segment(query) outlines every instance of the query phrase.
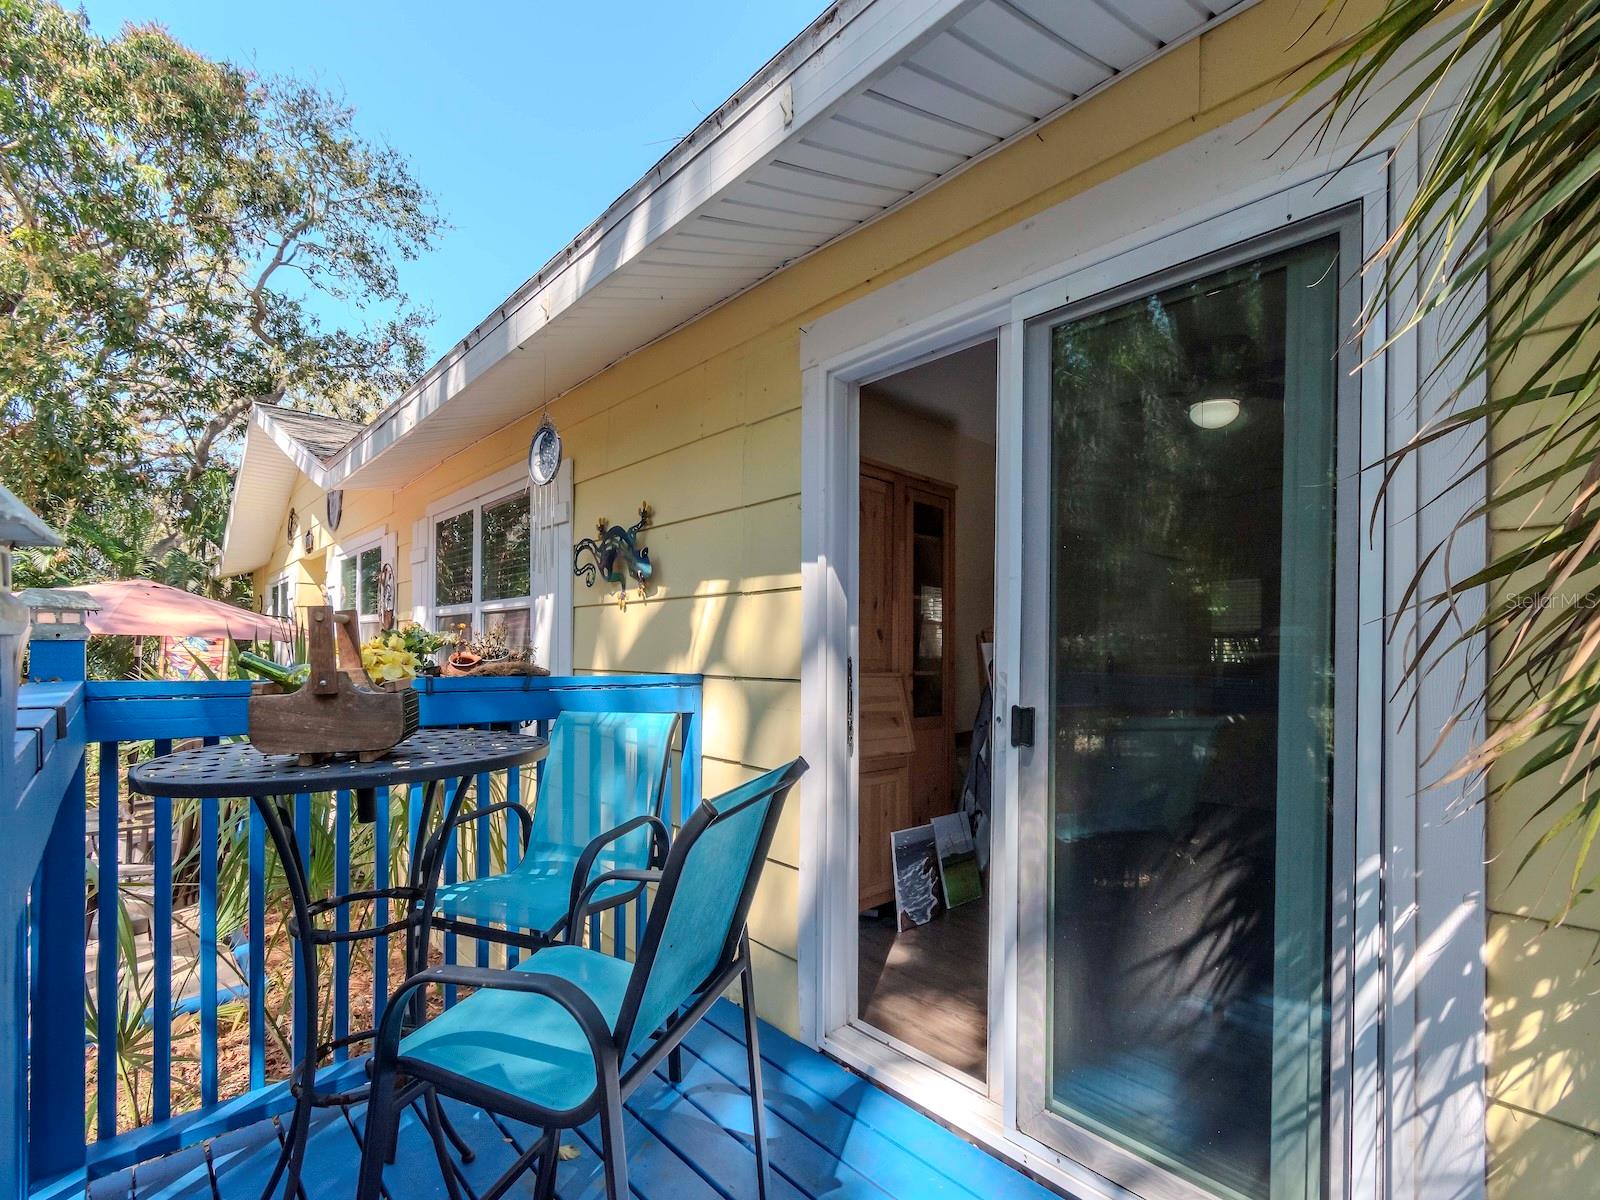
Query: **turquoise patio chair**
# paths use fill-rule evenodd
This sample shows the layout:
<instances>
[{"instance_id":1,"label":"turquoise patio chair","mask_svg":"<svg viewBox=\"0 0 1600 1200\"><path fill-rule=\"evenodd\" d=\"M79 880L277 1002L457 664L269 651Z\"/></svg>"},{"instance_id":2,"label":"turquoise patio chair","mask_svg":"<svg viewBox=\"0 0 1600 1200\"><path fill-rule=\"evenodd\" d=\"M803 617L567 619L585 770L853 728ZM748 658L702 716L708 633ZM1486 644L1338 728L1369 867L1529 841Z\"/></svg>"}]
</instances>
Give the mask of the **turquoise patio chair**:
<instances>
[{"instance_id":1,"label":"turquoise patio chair","mask_svg":"<svg viewBox=\"0 0 1600 1200\"><path fill-rule=\"evenodd\" d=\"M512 870L443 886L437 890L434 925L476 938L533 950L550 943L562 932L580 886L598 873L644 869L661 864L669 837L662 811L670 748L678 717L670 713L563 713L554 722L531 817L522 804L503 802L464 812L456 828L502 810L514 815L521 829L521 856ZM617 881L596 890L590 910L599 912L631 900L639 892L639 884Z\"/></svg>"},{"instance_id":2,"label":"turquoise patio chair","mask_svg":"<svg viewBox=\"0 0 1600 1200\"><path fill-rule=\"evenodd\" d=\"M378 1200L384 1163L393 1151L400 1113L412 1099L440 1093L537 1127L543 1134L484 1195L501 1196L521 1173L537 1166L535 1200L550 1200L554 1190L560 1133L598 1116L608 1200L626 1200L629 1194L623 1124L623 1100L653 1071L737 978L742 990L759 1198L767 1196L768 1168L754 988L746 920L785 798L807 765L798 759L698 806L686 821L660 871L616 870L590 880L572 914L573 929L581 929L590 896L617 882L658 885L635 963L579 945L552 945L513 970L443 965L415 975L401 985L374 1044L371 1096L356 1200ZM406 1000L429 986L453 984L478 990L416 1031L401 1037ZM429 1125L437 1151L444 1152L438 1104L429 1100ZM446 1189L458 1200L456 1180L446 1172Z\"/></svg>"}]
</instances>

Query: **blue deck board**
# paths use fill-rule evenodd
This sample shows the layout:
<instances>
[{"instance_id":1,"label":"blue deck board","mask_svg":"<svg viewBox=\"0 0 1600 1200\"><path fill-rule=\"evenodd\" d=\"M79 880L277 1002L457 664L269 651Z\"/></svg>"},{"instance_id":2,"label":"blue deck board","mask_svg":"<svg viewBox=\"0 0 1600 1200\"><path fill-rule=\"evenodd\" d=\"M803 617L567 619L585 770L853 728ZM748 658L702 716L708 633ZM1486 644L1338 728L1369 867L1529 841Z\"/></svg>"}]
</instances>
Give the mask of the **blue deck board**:
<instances>
[{"instance_id":1,"label":"blue deck board","mask_svg":"<svg viewBox=\"0 0 1600 1200\"><path fill-rule=\"evenodd\" d=\"M747 1147L752 1117L748 1094L743 1084L734 1084L692 1052L685 1056L684 1080L679 1089L683 1100L670 1111L681 1120L721 1134L737 1164L723 1174L734 1197L754 1195L754 1154ZM769 1160L775 1174L789 1180L804 1197L844 1200L885 1200L886 1194L867 1177L809 1138L802 1130L768 1106L767 1137Z\"/></svg>"},{"instance_id":2,"label":"blue deck board","mask_svg":"<svg viewBox=\"0 0 1600 1200\"><path fill-rule=\"evenodd\" d=\"M784 1072L769 1068L764 1073L770 1129L781 1119L841 1163L853 1167L891 1196L914 1196L928 1200L982 1200L956 1180L940 1172L919 1155L890 1141L876 1130L856 1120L812 1090L791 1080ZM738 1039L704 1021L689 1034L685 1044L701 1060L742 1089L747 1072L746 1055L742 1032ZM748 1123L748 1105L741 1090L738 1097Z\"/></svg>"},{"instance_id":3,"label":"blue deck board","mask_svg":"<svg viewBox=\"0 0 1600 1200\"><path fill-rule=\"evenodd\" d=\"M686 1099L686 1092L694 1086L687 1076L682 1089L673 1085L659 1072L630 1097L630 1109L651 1136L674 1151L716 1195L729 1199L755 1195L755 1159L750 1146L730 1131L710 1121ZM770 1178L769 1200L809 1200L808 1194L800 1189L781 1171L774 1169Z\"/></svg>"},{"instance_id":4,"label":"blue deck board","mask_svg":"<svg viewBox=\"0 0 1600 1200\"><path fill-rule=\"evenodd\" d=\"M894 1098L770 1027L762 1026L763 1066L772 1175L769 1200L1045 1200L1053 1194ZM756 1185L741 1013L725 1001L685 1040L685 1080L674 1086L661 1068L629 1097L625 1118L631 1190L639 1200L754 1200ZM275 1161L278 1143L268 1121L97 1181L89 1200L255 1200ZM309 1145L304 1180L307 1200L351 1200L360 1154L349 1124L338 1110L321 1110ZM526 1147L538 1135L526 1126L446 1100L453 1122L477 1155L463 1170L474 1189L482 1189L514 1160L518 1147ZM413 1113L405 1114L396 1163L385 1172L392 1200L444 1200L447 1194L428 1137ZM560 1200L604 1200L597 1125L592 1123L563 1137L579 1154L559 1163L557 1190ZM508 1194L524 1199L532 1193L529 1175ZM351 1111L358 1125L365 1115L359 1107Z\"/></svg>"},{"instance_id":5,"label":"blue deck board","mask_svg":"<svg viewBox=\"0 0 1600 1200\"><path fill-rule=\"evenodd\" d=\"M780 1077L808 1088L820 1098L826 1099L862 1126L876 1131L895 1144L905 1148L978 1196L1003 1196L1010 1200L1053 1200L1056 1194L857 1075L763 1022L759 1033L768 1095ZM743 1044L742 1014L736 1006L724 1002L711 1008L707 1021Z\"/></svg>"},{"instance_id":6,"label":"blue deck board","mask_svg":"<svg viewBox=\"0 0 1600 1200\"><path fill-rule=\"evenodd\" d=\"M627 1113L624 1124L631 1191L647 1200L717 1200L718 1195L691 1166L672 1149L656 1138L632 1113ZM564 1140L569 1145L576 1145L583 1156L571 1162L563 1162L558 1173L558 1192L563 1200L604 1200L605 1192L598 1122L591 1122Z\"/></svg>"}]
</instances>

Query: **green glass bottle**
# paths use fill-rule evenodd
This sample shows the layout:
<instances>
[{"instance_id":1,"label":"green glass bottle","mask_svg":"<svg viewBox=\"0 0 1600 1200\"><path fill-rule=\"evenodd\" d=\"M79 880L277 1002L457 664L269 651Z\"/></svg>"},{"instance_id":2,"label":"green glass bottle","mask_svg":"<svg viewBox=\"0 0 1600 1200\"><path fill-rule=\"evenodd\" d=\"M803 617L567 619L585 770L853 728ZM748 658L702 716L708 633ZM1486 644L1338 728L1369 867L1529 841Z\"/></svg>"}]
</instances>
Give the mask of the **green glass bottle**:
<instances>
[{"instance_id":1,"label":"green glass bottle","mask_svg":"<svg viewBox=\"0 0 1600 1200\"><path fill-rule=\"evenodd\" d=\"M240 667L281 686L287 691L295 691L309 678L310 668L308 663L300 663L285 667L252 651L240 651L238 661Z\"/></svg>"}]
</instances>

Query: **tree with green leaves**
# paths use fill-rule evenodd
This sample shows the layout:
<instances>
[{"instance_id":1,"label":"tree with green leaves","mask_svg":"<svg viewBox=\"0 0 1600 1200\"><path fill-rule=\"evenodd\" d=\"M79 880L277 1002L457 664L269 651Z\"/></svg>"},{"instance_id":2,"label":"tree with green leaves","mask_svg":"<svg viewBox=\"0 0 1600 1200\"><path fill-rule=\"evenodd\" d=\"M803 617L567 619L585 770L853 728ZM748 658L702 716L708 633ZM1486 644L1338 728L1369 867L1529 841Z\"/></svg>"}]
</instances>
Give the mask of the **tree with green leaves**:
<instances>
[{"instance_id":1,"label":"tree with green leaves","mask_svg":"<svg viewBox=\"0 0 1600 1200\"><path fill-rule=\"evenodd\" d=\"M360 419L420 372L427 315L401 289L397 264L431 247L442 225L431 198L400 153L358 133L352 108L319 88L207 60L156 27L129 25L110 39L48 0L0 0L0 347L0 479L67 537L63 552L29 557L18 572L27 583L66 583L122 575L148 575L194 589L207 587L231 488L228 460L254 404L288 405ZM361 315L330 323L328 311Z\"/></svg>"},{"instance_id":2,"label":"tree with green leaves","mask_svg":"<svg viewBox=\"0 0 1600 1200\"><path fill-rule=\"evenodd\" d=\"M1462 322L1438 356L1462 373L1451 405L1390 459L1390 468L1442 439L1486 440L1492 486L1486 500L1462 515L1458 531L1488 520L1494 525L1486 565L1469 573L1451 572L1448 543L1421 564L1407 599L1422 614L1412 668L1422 672L1437 648L1492 637L1495 647L1487 695L1468 700L1462 718L1491 717L1487 735L1453 771L1485 782L1492 803L1537 775L1550 781L1532 816L1545 824L1523 861L1559 841L1571 858L1567 905L1594 888L1592 853L1600 827L1600 562L1600 156L1600 2L1592 0L1389 0L1375 20L1336 46L1298 96L1331 86L1318 114L1325 130L1365 109L1383 114L1373 127L1411 126L1417 106L1460 80L1437 144L1425 146L1416 197L1369 267L1403 296L1408 278L1420 280L1408 309L1390 316L1390 341L1492 282L1490 312L1478 323ZM1458 599L1481 586L1492 596L1482 620L1461 621ZM1379 95L1396 78L1408 81L1393 102ZM1426 584L1430 570L1449 576L1441 587ZM1467 388L1483 391L1481 402L1466 399Z\"/></svg>"}]
</instances>

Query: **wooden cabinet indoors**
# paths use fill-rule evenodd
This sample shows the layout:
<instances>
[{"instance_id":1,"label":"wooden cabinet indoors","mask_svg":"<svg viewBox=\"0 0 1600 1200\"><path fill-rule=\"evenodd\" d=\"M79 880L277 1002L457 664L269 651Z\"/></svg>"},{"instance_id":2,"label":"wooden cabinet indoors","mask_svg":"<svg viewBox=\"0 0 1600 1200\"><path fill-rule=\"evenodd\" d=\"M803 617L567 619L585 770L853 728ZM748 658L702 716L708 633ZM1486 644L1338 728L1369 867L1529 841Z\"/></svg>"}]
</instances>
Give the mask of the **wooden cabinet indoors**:
<instances>
[{"instance_id":1,"label":"wooden cabinet indoors","mask_svg":"<svg viewBox=\"0 0 1600 1200\"><path fill-rule=\"evenodd\" d=\"M923 823L953 809L952 621L954 564L953 521L955 490L948 485L863 461L860 480L858 721L859 725L859 901L862 909L893 901L890 832Z\"/></svg>"}]
</instances>

